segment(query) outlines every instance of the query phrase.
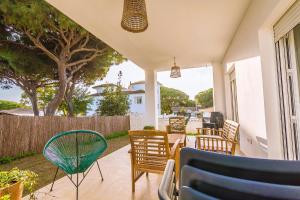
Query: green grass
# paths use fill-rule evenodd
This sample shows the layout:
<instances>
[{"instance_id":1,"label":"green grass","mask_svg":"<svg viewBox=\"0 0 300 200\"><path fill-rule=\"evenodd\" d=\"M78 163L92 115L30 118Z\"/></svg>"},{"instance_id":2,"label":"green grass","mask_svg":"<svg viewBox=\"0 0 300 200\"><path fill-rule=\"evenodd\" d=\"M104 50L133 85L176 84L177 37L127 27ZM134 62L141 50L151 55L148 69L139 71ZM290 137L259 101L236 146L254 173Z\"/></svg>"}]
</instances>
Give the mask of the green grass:
<instances>
[{"instance_id":1,"label":"green grass","mask_svg":"<svg viewBox=\"0 0 300 200\"><path fill-rule=\"evenodd\" d=\"M198 134L196 133L188 133L185 135L190 136L194 136Z\"/></svg>"},{"instance_id":2,"label":"green grass","mask_svg":"<svg viewBox=\"0 0 300 200\"><path fill-rule=\"evenodd\" d=\"M105 137L106 140L109 140L121 137L126 136L128 135L128 131L116 131L118 132L114 132L106 136Z\"/></svg>"},{"instance_id":3,"label":"green grass","mask_svg":"<svg viewBox=\"0 0 300 200\"><path fill-rule=\"evenodd\" d=\"M14 157L10 156L0 157L0 165L3 164L9 163L15 160L21 159L26 157L35 155L37 153L33 152L25 152L27 153L22 153L16 156L12 156Z\"/></svg>"}]
</instances>

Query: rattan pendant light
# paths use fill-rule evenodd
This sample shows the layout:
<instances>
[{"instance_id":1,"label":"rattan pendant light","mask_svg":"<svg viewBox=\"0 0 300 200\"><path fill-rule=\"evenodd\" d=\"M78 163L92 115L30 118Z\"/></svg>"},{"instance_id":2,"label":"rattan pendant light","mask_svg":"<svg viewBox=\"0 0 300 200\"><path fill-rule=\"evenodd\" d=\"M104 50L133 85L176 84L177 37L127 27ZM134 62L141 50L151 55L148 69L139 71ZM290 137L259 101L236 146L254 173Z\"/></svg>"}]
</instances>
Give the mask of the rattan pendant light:
<instances>
[{"instance_id":1,"label":"rattan pendant light","mask_svg":"<svg viewBox=\"0 0 300 200\"><path fill-rule=\"evenodd\" d=\"M173 78L177 78L181 77L180 67L176 65L176 60L175 59L177 58L174 57L174 64L171 69L170 77Z\"/></svg>"},{"instance_id":2,"label":"rattan pendant light","mask_svg":"<svg viewBox=\"0 0 300 200\"><path fill-rule=\"evenodd\" d=\"M137 33L142 32L146 30L148 26L147 14L146 9L146 5L145 0L124 0L123 14L121 24L122 28L130 32Z\"/></svg>"}]
</instances>

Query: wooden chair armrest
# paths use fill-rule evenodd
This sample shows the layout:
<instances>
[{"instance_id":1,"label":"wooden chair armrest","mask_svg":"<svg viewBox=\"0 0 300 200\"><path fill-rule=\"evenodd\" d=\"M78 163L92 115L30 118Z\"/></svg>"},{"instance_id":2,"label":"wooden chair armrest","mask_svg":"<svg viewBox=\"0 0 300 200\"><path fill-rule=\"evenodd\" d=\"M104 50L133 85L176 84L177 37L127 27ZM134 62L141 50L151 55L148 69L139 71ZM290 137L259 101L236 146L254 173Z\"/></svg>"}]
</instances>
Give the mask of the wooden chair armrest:
<instances>
[{"instance_id":1,"label":"wooden chair armrest","mask_svg":"<svg viewBox=\"0 0 300 200\"><path fill-rule=\"evenodd\" d=\"M232 140L226 139L220 136L210 136L206 135L208 136L202 135L197 135L196 138L198 140L202 139L203 140L214 141L212 140L216 141L220 141L224 142L228 144L233 144L231 145L237 144L237 142Z\"/></svg>"},{"instance_id":2,"label":"wooden chair armrest","mask_svg":"<svg viewBox=\"0 0 300 200\"><path fill-rule=\"evenodd\" d=\"M166 125L166 131L169 135L170 131L170 125Z\"/></svg>"},{"instance_id":3,"label":"wooden chair armrest","mask_svg":"<svg viewBox=\"0 0 300 200\"><path fill-rule=\"evenodd\" d=\"M173 146L172 147L170 153L171 158L174 159L176 155L176 151L179 150L180 139L177 139Z\"/></svg>"},{"instance_id":4,"label":"wooden chair armrest","mask_svg":"<svg viewBox=\"0 0 300 200\"><path fill-rule=\"evenodd\" d=\"M197 138L201 138L214 139L219 139L226 140L226 139L220 136L216 135L196 135Z\"/></svg>"}]
</instances>

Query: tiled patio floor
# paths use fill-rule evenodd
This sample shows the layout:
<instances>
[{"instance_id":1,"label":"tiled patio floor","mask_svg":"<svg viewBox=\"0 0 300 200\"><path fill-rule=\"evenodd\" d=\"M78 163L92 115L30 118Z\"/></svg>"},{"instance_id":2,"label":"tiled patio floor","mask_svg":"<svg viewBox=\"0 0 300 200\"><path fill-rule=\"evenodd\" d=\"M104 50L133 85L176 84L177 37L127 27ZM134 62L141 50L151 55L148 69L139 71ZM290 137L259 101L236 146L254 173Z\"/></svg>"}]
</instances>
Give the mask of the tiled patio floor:
<instances>
[{"instance_id":1,"label":"tiled patio floor","mask_svg":"<svg viewBox=\"0 0 300 200\"><path fill-rule=\"evenodd\" d=\"M157 199L157 190L161 179L161 175L149 174L148 178L145 176L141 177L136 184L136 191L133 195L131 192L131 181L130 156L128 153L130 146L128 145L98 160L104 177L103 183L98 170L95 164L79 188L79 199L82 200L152 200ZM74 186L67 177L63 177L55 182L54 188L52 192L49 192L51 184L37 191L36 193L38 200L72 200L76 199L76 191ZM53 176L55 172L49 172L49 176Z\"/></svg>"},{"instance_id":2,"label":"tiled patio floor","mask_svg":"<svg viewBox=\"0 0 300 200\"><path fill-rule=\"evenodd\" d=\"M147 178L144 174L136 183L136 193L131 193L131 169L130 156L128 152L130 145L128 145L98 160L104 177L103 183L96 165L95 165L82 183L79 188L79 199L82 200L157 200L158 196L157 194L162 175L150 174ZM38 200L72 200L76 199L76 191L74 186L67 177L63 177L55 182L54 188L52 192L49 192L51 184L40 189L36 193ZM189 137L187 141L187 146L194 147L194 138ZM49 176L53 176L55 172L53 171L49 171Z\"/></svg>"}]
</instances>

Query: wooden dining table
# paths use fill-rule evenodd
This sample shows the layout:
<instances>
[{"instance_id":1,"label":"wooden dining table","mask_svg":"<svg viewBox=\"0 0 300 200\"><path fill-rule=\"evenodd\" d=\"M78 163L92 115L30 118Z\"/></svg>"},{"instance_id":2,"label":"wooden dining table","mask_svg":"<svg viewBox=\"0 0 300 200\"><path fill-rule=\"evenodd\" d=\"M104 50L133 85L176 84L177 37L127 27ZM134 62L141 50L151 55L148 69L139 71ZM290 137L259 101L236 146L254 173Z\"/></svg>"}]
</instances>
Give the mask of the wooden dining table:
<instances>
[{"instance_id":1,"label":"wooden dining table","mask_svg":"<svg viewBox=\"0 0 300 200\"><path fill-rule=\"evenodd\" d=\"M185 134L181 134L175 133L177 134L173 133L174 134L170 133L172 134L168 134L168 142L170 146L173 146L178 139L180 139L180 140L179 144L180 148L184 147L184 143L186 136Z\"/></svg>"}]
</instances>

